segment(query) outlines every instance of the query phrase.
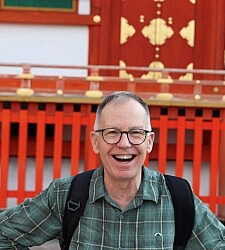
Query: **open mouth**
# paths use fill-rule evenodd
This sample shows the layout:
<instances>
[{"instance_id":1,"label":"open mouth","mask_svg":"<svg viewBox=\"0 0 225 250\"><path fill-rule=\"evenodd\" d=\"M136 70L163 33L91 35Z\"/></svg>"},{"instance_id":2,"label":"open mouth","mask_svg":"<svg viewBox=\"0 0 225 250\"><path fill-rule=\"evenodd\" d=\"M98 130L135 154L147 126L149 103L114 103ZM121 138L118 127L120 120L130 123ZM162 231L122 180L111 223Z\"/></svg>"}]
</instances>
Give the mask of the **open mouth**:
<instances>
[{"instance_id":1,"label":"open mouth","mask_svg":"<svg viewBox=\"0 0 225 250\"><path fill-rule=\"evenodd\" d=\"M123 162L129 162L133 160L136 156L137 155L132 154L128 154L124 155L121 154L117 155L113 155L113 158L118 161Z\"/></svg>"}]
</instances>

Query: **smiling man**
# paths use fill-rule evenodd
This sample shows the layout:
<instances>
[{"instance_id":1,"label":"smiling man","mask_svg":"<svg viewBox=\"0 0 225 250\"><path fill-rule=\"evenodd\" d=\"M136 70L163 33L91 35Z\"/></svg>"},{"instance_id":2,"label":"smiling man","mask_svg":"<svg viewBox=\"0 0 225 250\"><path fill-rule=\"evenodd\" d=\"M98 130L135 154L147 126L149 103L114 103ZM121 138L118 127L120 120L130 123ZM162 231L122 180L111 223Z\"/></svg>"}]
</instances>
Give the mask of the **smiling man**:
<instances>
[{"instance_id":1,"label":"smiling man","mask_svg":"<svg viewBox=\"0 0 225 250\"><path fill-rule=\"evenodd\" d=\"M99 107L97 111L97 115L94 127L95 131L91 133L91 139L93 147L95 153L99 153L104 167L104 184L108 194L118 204L121 209L125 209L133 199L137 193L140 186L142 175L142 167L146 157L146 153L151 151L153 144L154 134L151 130L150 118L148 106L135 96L124 92L118 92L107 98Z\"/></svg>"},{"instance_id":2,"label":"smiling man","mask_svg":"<svg viewBox=\"0 0 225 250\"><path fill-rule=\"evenodd\" d=\"M175 231L175 220L172 199L163 174L143 166L147 153L153 149L154 134L151 130L149 108L139 97L132 93L123 91L113 93L106 97L98 107L93 131L90 136L94 152L100 155L102 166L96 169L91 178L89 189L89 196L83 213L73 234L69 249L86 250L98 249L111 250L122 249L126 250L163 249L173 250ZM40 195L0 214L0 250L19 249L27 249L31 246L40 245L47 241L56 238L62 239L62 227L65 204L72 177L66 177L54 181ZM206 250L225 249L225 228L208 208L193 194L195 219L191 235L185 248L191 250Z\"/></svg>"}]
</instances>

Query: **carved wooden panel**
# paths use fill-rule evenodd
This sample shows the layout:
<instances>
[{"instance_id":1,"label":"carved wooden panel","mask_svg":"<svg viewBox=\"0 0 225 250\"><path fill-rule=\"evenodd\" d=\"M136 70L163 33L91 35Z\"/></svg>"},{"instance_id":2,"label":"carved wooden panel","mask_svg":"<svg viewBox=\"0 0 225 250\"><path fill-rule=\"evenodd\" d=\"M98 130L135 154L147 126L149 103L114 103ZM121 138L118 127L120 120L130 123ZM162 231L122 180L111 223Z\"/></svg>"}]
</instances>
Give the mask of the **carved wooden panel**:
<instances>
[{"instance_id":1,"label":"carved wooden panel","mask_svg":"<svg viewBox=\"0 0 225 250\"><path fill-rule=\"evenodd\" d=\"M121 28L120 41L121 46L120 63L121 66L129 65L142 66L157 68L193 68L193 51L194 43L195 21L194 11L195 9L195 2L187 0L182 1L170 0L158 0L150 1L142 0L138 1L132 0L126 0L122 2ZM161 77L159 73L138 72L142 78L156 78Z\"/></svg>"},{"instance_id":2,"label":"carved wooden panel","mask_svg":"<svg viewBox=\"0 0 225 250\"><path fill-rule=\"evenodd\" d=\"M101 44L101 53L105 53L105 57L101 57L100 64L114 64L122 66L139 66L161 68L172 68L197 69L201 68L214 69L224 69L223 63L224 39L225 2L220 0L216 1L210 0L206 1L202 0L184 0L180 1L174 0L124 0L122 1L116 0L111 2L109 17L111 12L112 13L107 32L102 34L107 41L107 45L103 44ZM161 74L153 72L143 71L137 72L120 70L120 77L130 77L134 76L151 79L154 78L160 78ZM193 80L193 74L176 73L172 73L166 77L187 80ZM103 17L101 25L105 27L105 22ZM118 18L120 23L119 32L117 27L118 23ZM108 45L107 52L105 49Z\"/></svg>"}]
</instances>

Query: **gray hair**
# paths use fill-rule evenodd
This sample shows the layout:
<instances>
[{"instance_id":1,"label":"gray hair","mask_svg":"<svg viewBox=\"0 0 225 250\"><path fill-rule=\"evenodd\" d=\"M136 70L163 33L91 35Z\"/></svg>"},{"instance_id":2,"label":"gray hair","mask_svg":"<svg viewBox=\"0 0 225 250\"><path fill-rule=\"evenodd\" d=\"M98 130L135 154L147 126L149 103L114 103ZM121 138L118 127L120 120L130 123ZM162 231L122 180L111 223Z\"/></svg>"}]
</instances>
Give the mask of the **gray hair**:
<instances>
[{"instance_id":1,"label":"gray hair","mask_svg":"<svg viewBox=\"0 0 225 250\"><path fill-rule=\"evenodd\" d=\"M96 112L96 118L94 126L94 129L97 129L103 109L109 104L112 103L120 103L128 101L130 99L132 99L136 101L143 107L146 112L146 114L149 119L149 124L150 122L150 113L148 105L138 96L131 92L125 91L117 91L115 92L114 92L105 97L105 99L99 105ZM150 123L150 127L151 129L151 125Z\"/></svg>"}]
</instances>

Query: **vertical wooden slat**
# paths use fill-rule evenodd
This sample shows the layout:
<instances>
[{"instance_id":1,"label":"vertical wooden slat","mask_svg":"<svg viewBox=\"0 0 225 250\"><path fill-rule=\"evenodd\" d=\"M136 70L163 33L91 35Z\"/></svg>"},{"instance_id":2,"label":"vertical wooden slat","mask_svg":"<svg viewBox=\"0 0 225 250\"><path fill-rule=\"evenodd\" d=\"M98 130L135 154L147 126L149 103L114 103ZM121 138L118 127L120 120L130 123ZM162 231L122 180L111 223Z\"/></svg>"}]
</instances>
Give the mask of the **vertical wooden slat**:
<instances>
[{"instance_id":1,"label":"vertical wooden slat","mask_svg":"<svg viewBox=\"0 0 225 250\"><path fill-rule=\"evenodd\" d=\"M177 130L176 147L176 168L175 175L181 177L183 177L184 164L184 160L185 142L185 123L186 119L185 116L178 116L177 121Z\"/></svg>"},{"instance_id":2,"label":"vertical wooden slat","mask_svg":"<svg viewBox=\"0 0 225 250\"><path fill-rule=\"evenodd\" d=\"M88 123L86 128L85 137L85 156L84 169L87 170L93 169L97 167L98 165L98 158L96 154L93 151L92 145L90 139L90 133L93 129L95 118L95 114L94 112L90 112L89 114L89 118Z\"/></svg>"},{"instance_id":3,"label":"vertical wooden slat","mask_svg":"<svg viewBox=\"0 0 225 250\"><path fill-rule=\"evenodd\" d=\"M210 202L209 206L211 210L215 213L216 211L216 206L217 190L218 180L219 160L219 145L220 125L220 118L212 118L212 123L211 142L211 148L210 167Z\"/></svg>"},{"instance_id":4,"label":"vertical wooden slat","mask_svg":"<svg viewBox=\"0 0 225 250\"><path fill-rule=\"evenodd\" d=\"M144 166L149 167L149 165L150 153L147 153L144 164ZM152 121L151 124L152 126Z\"/></svg>"},{"instance_id":5,"label":"vertical wooden slat","mask_svg":"<svg viewBox=\"0 0 225 250\"><path fill-rule=\"evenodd\" d=\"M73 1L74 7L73 5L74 9L74 12L77 13L78 13L80 1L82 0L75 0Z\"/></svg>"},{"instance_id":6,"label":"vertical wooden slat","mask_svg":"<svg viewBox=\"0 0 225 250\"><path fill-rule=\"evenodd\" d=\"M36 178L35 192L38 193L43 190L43 182L44 168L44 164L45 144L45 140L46 120L46 112L43 110L39 110L37 113L37 125L36 144L36 174L35 178Z\"/></svg>"},{"instance_id":7,"label":"vertical wooden slat","mask_svg":"<svg viewBox=\"0 0 225 250\"><path fill-rule=\"evenodd\" d=\"M19 126L18 145L18 198L17 196L18 203L20 203L24 201L25 197L25 193L26 175L26 171L27 151L28 131L28 110L26 109L22 109L18 112L20 112L19 122Z\"/></svg>"},{"instance_id":8,"label":"vertical wooden slat","mask_svg":"<svg viewBox=\"0 0 225 250\"><path fill-rule=\"evenodd\" d=\"M159 128L159 141L158 146L159 144L158 161L158 169L160 172L165 173L166 171L167 152L168 131L168 115L160 115Z\"/></svg>"},{"instance_id":9,"label":"vertical wooden slat","mask_svg":"<svg viewBox=\"0 0 225 250\"><path fill-rule=\"evenodd\" d=\"M201 117L196 117L194 123L194 140L193 151L194 149L193 156L193 188L196 194L199 195L200 191L200 179L202 160L202 150L203 126L203 118Z\"/></svg>"},{"instance_id":10,"label":"vertical wooden slat","mask_svg":"<svg viewBox=\"0 0 225 250\"><path fill-rule=\"evenodd\" d=\"M147 153L144 164L144 166L148 167L149 163L149 155L151 154Z\"/></svg>"},{"instance_id":11,"label":"vertical wooden slat","mask_svg":"<svg viewBox=\"0 0 225 250\"><path fill-rule=\"evenodd\" d=\"M61 176L62 159L62 155L63 137L63 111L57 111L55 112L54 135L54 142L53 161L53 179L60 178Z\"/></svg>"},{"instance_id":12,"label":"vertical wooden slat","mask_svg":"<svg viewBox=\"0 0 225 250\"><path fill-rule=\"evenodd\" d=\"M219 186L218 184L219 190L219 195L225 197L225 158L225 136L225 109L221 109L220 112L221 123L220 126L221 130L220 135L219 160ZM224 201L223 205L220 205L218 211L218 213L220 217L225 219L225 203Z\"/></svg>"},{"instance_id":13,"label":"vertical wooden slat","mask_svg":"<svg viewBox=\"0 0 225 250\"><path fill-rule=\"evenodd\" d=\"M73 112L72 117L72 129L71 148L71 175L75 175L79 172L80 156L80 149L81 131L81 113L79 112Z\"/></svg>"},{"instance_id":14,"label":"vertical wooden slat","mask_svg":"<svg viewBox=\"0 0 225 250\"><path fill-rule=\"evenodd\" d=\"M0 209L6 207L7 203L7 189L8 183L9 165L9 155L10 149L9 151L10 145L10 113L11 113L10 109L3 109L0 114L1 120L1 146L0 173Z\"/></svg>"}]
</instances>

